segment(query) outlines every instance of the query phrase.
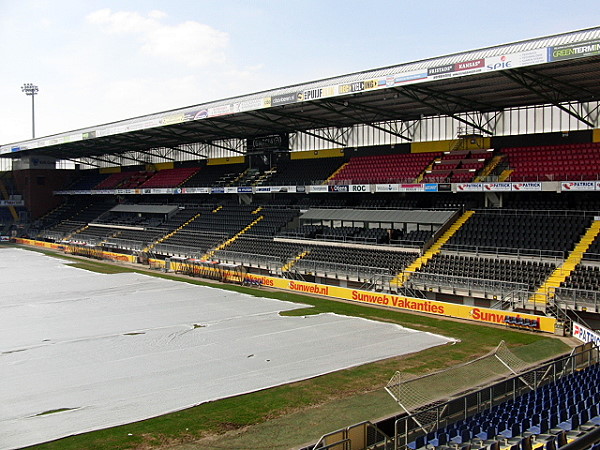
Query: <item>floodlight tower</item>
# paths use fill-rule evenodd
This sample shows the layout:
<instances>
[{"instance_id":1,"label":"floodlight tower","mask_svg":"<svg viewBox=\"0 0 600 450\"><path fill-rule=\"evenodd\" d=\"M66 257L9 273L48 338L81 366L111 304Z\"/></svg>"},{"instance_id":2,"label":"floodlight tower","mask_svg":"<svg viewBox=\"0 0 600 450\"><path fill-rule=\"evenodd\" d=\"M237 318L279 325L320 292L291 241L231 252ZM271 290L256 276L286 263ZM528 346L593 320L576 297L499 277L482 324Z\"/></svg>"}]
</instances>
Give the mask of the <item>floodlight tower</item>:
<instances>
[{"instance_id":1,"label":"floodlight tower","mask_svg":"<svg viewBox=\"0 0 600 450\"><path fill-rule=\"evenodd\" d=\"M25 83L21 88L24 93L28 96L31 96L32 102L32 138L35 138L35 117L34 98L36 94L37 94L39 90L38 86L31 83Z\"/></svg>"}]
</instances>

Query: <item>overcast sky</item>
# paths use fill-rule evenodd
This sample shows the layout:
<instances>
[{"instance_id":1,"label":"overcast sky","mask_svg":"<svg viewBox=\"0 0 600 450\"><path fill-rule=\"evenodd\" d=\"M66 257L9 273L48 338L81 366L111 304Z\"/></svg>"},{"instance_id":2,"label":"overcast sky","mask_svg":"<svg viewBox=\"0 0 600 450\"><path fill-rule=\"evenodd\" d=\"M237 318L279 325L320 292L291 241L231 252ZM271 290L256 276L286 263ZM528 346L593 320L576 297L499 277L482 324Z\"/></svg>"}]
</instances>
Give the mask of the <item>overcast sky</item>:
<instances>
[{"instance_id":1,"label":"overcast sky","mask_svg":"<svg viewBox=\"0 0 600 450\"><path fill-rule=\"evenodd\" d=\"M38 137L223 98L343 74L596 26L600 25L597 0L506 0L500 1L434 0L424 1L388 0L371 1L339 0L119 0L0 0L0 145L27 139L31 136L31 100L20 91L23 84L31 82L40 86L36 99L36 133Z\"/></svg>"}]
</instances>

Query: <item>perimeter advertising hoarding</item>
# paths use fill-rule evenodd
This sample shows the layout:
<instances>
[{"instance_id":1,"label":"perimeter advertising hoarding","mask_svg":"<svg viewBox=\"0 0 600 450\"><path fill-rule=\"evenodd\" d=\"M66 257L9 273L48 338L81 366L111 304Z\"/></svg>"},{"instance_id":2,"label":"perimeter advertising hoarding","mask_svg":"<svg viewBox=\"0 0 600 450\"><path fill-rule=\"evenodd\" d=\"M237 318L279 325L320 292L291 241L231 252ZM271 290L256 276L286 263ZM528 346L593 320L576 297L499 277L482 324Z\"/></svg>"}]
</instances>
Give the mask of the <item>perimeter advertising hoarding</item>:
<instances>
[{"instance_id":1,"label":"perimeter advertising hoarding","mask_svg":"<svg viewBox=\"0 0 600 450\"><path fill-rule=\"evenodd\" d=\"M508 192L512 190L512 183L508 182L499 182L495 183L484 183L483 186L483 190L485 191L496 192Z\"/></svg>"},{"instance_id":2,"label":"perimeter advertising hoarding","mask_svg":"<svg viewBox=\"0 0 600 450\"><path fill-rule=\"evenodd\" d=\"M329 192L344 193L348 193L349 191L349 185L331 185L327 188L329 188Z\"/></svg>"},{"instance_id":3,"label":"perimeter advertising hoarding","mask_svg":"<svg viewBox=\"0 0 600 450\"><path fill-rule=\"evenodd\" d=\"M544 316L539 316L471 306L401 296L327 285L318 284L252 274L246 274L245 278L259 285L306 294L320 295L326 297L343 299L361 303L387 307L395 309L404 310L464 319L477 322L481 322L499 325L505 325L507 316L515 318L525 318L537 322L537 330L554 334L556 319ZM239 273L231 272L225 274L226 277L231 277L231 281L239 281ZM171 270L177 270L176 264L172 260L171 265Z\"/></svg>"},{"instance_id":4,"label":"perimeter advertising hoarding","mask_svg":"<svg viewBox=\"0 0 600 450\"><path fill-rule=\"evenodd\" d=\"M461 183L456 185L456 191L459 192L479 192L483 190L483 185L480 183Z\"/></svg>"},{"instance_id":5,"label":"perimeter advertising hoarding","mask_svg":"<svg viewBox=\"0 0 600 450\"><path fill-rule=\"evenodd\" d=\"M325 193L329 192L329 188L327 185L309 185L311 186L307 186L309 194L310 193Z\"/></svg>"},{"instance_id":6,"label":"perimeter advertising hoarding","mask_svg":"<svg viewBox=\"0 0 600 450\"><path fill-rule=\"evenodd\" d=\"M576 322L573 322L573 331L572 336L585 343L592 342L596 345L600 347L600 334Z\"/></svg>"},{"instance_id":7,"label":"perimeter advertising hoarding","mask_svg":"<svg viewBox=\"0 0 600 450\"><path fill-rule=\"evenodd\" d=\"M423 184L415 183L417 184L400 184L398 188L399 192L424 192L425 189Z\"/></svg>"},{"instance_id":8,"label":"perimeter advertising hoarding","mask_svg":"<svg viewBox=\"0 0 600 450\"><path fill-rule=\"evenodd\" d=\"M0 206L7 206L5 207L12 206L24 206L24 201L22 200L0 200Z\"/></svg>"},{"instance_id":9,"label":"perimeter advertising hoarding","mask_svg":"<svg viewBox=\"0 0 600 450\"><path fill-rule=\"evenodd\" d=\"M573 182L561 182L561 191L567 192L570 191L592 191L596 190L596 181L577 181Z\"/></svg>"},{"instance_id":10,"label":"perimeter advertising hoarding","mask_svg":"<svg viewBox=\"0 0 600 450\"><path fill-rule=\"evenodd\" d=\"M207 194L211 192L211 188L207 187L192 187L188 188L182 188L182 193L185 194Z\"/></svg>"},{"instance_id":11,"label":"perimeter advertising hoarding","mask_svg":"<svg viewBox=\"0 0 600 450\"><path fill-rule=\"evenodd\" d=\"M542 189L542 183L540 182L523 182L521 183L515 182L513 183L512 184L512 190L514 191L518 191L522 192L527 191L541 191Z\"/></svg>"},{"instance_id":12,"label":"perimeter advertising hoarding","mask_svg":"<svg viewBox=\"0 0 600 450\"><path fill-rule=\"evenodd\" d=\"M376 184L375 187L375 191L378 192L399 192L399 185L397 184Z\"/></svg>"},{"instance_id":13,"label":"perimeter advertising hoarding","mask_svg":"<svg viewBox=\"0 0 600 450\"><path fill-rule=\"evenodd\" d=\"M366 184L354 184L356 185L351 185L349 186L350 192L370 192L370 185Z\"/></svg>"}]
</instances>

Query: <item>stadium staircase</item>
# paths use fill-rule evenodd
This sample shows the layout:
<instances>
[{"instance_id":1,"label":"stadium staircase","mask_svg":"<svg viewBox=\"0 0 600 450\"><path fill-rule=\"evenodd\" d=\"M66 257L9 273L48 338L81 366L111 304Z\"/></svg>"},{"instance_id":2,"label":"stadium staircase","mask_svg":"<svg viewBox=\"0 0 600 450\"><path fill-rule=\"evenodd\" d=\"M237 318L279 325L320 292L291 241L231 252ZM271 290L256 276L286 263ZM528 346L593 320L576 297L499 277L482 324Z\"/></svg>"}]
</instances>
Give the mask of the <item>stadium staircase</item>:
<instances>
[{"instance_id":1,"label":"stadium staircase","mask_svg":"<svg viewBox=\"0 0 600 450\"><path fill-rule=\"evenodd\" d=\"M87 224L81 228L74 231L70 234L65 237L64 238L65 241L67 241L77 234L82 232L88 229L90 227Z\"/></svg>"},{"instance_id":2,"label":"stadium staircase","mask_svg":"<svg viewBox=\"0 0 600 450\"><path fill-rule=\"evenodd\" d=\"M203 255L200 259L205 261L213 257L216 252L224 249L230 245L249 230L255 225L259 222L265 218L262 214L253 221L239 232L232 237L210 251Z\"/></svg>"},{"instance_id":3,"label":"stadium staircase","mask_svg":"<svg viewBox=\"0 0 600 450\"><path fill-rule=\"evenodd\" d=\"M400 287L409 279L410 274L418 270L430 260L434 256L440 252L442 247L467 221L475 212L470 210L463 213L461 217L454 222L442 235L422 256L418 258L411 264L405 268L403 272L399 274L392 280L390 284Z\"/></svg>"},{"instance_id":4,"label":"stadium staircase","mask_svg":"<svg viewBox=\"0 0 600 450\"><path fill-rule=\"evenodd\" d=\"M261 185L272 178L274 174L278 173L277 172L277 168L276 166L272 166L271 168L267 170L258 177L252 185L257 186Z\"/></svg>"},{"instance_id":5,"label":"stadium staircase","mask_svg":"<svg viewBox=\"0 0 600 450\"><path fill-rule=\"evenodd\" d=\"M557 267L544 283L538 289L529 300L534 303L548 303L550 298L554 296L554 290L559 287L568 277L582 260L583 256L600 232L600 221L595 220L585 233L563 264Z\"/></svg>"},{"instance_id":6,"label":"stadium staircase","mask_svg":"<svg viewBox=\"0 0 600 450\"><path fill-rule=\"evenodd\" d=\"M504 158L504 155L498 155L493 157L489 164L488 163L477 177L475 177L474 182L483 182L487 176L489 176L493 171L500 163Z\"/></svg>"},{"instance_id":7,"label":"stadium staircase","mask_svg":"<svg viewBox=\"0 0 600 450\"><path fill-rule=\"evenodd\" d=\"M281 270L285 272L289 271L296 263L309 254L310 254L310 250L306 250L301 253L297 255L291 260L284 265Z\"/></svg>"},{"instance_id":8,"label":"stadium staircase","mask_svg":"<svg viewBox=\"0 0 600 450\"><path fill-rule=\"evenodd\" d=\"M163 242L181 230L186 227L192 222L194 221L202 215L200 212L171 232L165 235L149 245L142 250L143 254L144 253L151 251L155 246ZM218 207L222 209L222 206Z\"/></svg>"},{"instance_id":9,"label":"stadium staircase","mask_svg":"<svg viewBox=\"0 0 600 450\"><path fill-rule=\"evenodd\" d=\"M513 172L513 170L511 169L506 169L500 174L498 180L499 182L503 182L507 180Z\"/></svg>"},{"instance_id":10,"label":"stadium staircase","mask_svg":"<svg viewBox=\"0 0 600 450\"><path fill-rule=\"evenodd\" d=\"M348 164L348 162L345 162L327 178L323 184L327 184L327 182L334 179L336 175L342 171Z\"/></svg>"},{"instance_id":11,"label":"stadium staircase","mask_svg":"<svg viewBox=\"0 0 600 450\"><path fill-rule=\"evenodd\" d=\"M1 179L0 180L0 192L5 201L10 199L10 197L4 183L3 183ZM10 205L11 206L8 206L10 212L15 222L19 220L19 217L14 206Z\"/></svg>"},{"instance_id":12,"label":"stadium staircase","mask_svg":"<svg viewBox=\"0 0 600 450\"><path fill-rule=\"evenodd\" d=\"M435 158L418 176L415 180L416 183L421 183L427 173L432 170L435 163L440 161L442 159L440 158Z\"/></svg>"}]
</instances>

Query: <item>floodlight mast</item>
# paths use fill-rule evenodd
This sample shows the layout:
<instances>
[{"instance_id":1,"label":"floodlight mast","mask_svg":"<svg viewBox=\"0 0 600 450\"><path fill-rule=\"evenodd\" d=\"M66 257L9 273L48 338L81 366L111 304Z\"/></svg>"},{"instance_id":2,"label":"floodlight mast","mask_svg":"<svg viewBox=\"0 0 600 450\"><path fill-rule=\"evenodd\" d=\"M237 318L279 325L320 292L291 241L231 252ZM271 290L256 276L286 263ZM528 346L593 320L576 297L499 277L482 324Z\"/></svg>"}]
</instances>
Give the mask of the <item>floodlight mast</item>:
<instances>
[{"instance_id":1,"label":"floodlight mast","mask_svg":"<svg viewBox=\"0 0 600 450\"><path fill-rule=\"evenodd\" d=\"M32 138L35 138L35 112L34 99L35 95L39 92L39 87L31 83L25 83L21 88L24 93L28 96L31 96L32 104Z\"/></svg>"}]
</instances>

